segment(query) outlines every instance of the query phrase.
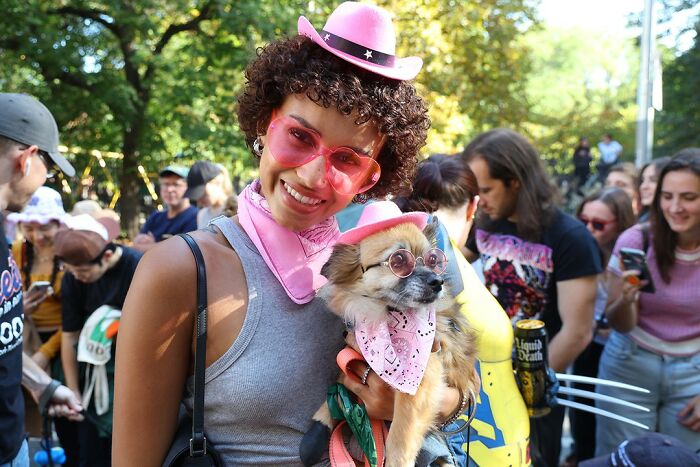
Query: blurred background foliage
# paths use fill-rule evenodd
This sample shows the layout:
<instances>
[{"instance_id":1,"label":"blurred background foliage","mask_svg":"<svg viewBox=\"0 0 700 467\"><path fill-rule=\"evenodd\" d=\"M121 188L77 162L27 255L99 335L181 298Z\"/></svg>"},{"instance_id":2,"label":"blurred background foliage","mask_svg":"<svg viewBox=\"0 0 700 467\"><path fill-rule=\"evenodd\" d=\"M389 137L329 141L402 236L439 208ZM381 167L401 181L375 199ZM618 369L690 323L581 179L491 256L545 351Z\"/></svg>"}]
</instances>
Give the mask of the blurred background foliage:
<instances>
[{"instance_id":1,"label":"blurred background foliage","mask_svg":"<svg viewBox=\"0 0 700 467\"><path fill-rule=\"evenodd\" d=\"M121 212L123 227L132 234L151 199L144 180L153 180L159 169L172 162L188 165L201 158L225 164L239 187L255 175L255 163L244 144L235 119L236 95L244 81L243 68L258 48L276 37L294 34L299 13L308 17L319 29L338 2L327 0L99 0L4 0L0 24L0 90L35 94L53 110L61 131L61 140L81 175L80 180L58 180L70 205L91 191ZM419 55L426 65L416 81L429 104L433 124L424 153L457 153L477 133L498 126L512 127L531 137L555 175L570 173L572 151L580 136L588 136L593 146L605 132L611 132L624 146L626 159L633 160L636 86L639 59L638 40L590 34L585 25L564 30L544 26L537 14L538 0L380 0L376 2L395 13L399 34L398 56ZM664 154L689 145L699 145L700 99L700 45L696 37L693 47L685 51L663 50L665 107L657 118L657 147ZM700 0L663 0L661 23L675 12L696 6Z\"/></svg>"}]
</instances>

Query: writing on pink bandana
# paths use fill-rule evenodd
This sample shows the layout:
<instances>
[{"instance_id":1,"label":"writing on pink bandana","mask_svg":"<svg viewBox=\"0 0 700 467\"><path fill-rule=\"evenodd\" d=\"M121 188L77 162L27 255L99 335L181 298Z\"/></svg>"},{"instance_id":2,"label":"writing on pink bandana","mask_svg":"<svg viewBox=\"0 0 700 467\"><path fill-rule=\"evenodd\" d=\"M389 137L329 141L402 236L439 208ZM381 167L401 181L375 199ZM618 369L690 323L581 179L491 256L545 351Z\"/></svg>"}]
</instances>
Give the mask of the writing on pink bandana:
<instances>
[{"instance_id":1,"label":"writing on pink bandana","mask_svg":"<svg viewBox=\"0 0 700 467\"><path fill-rule=\"evenodd\" d=\"M308 229L300 232L293 232L279 225L272 216L267 201L260 193L260 182L256 179L242 191L238 198L238 219L241 225L258 250L266 264L281 284L289 297L297 304L308 303L313 299L317 290L327 282L326 278L320 274L321 267L325 264L339 235L339 229L335 217L331 217Z\"/></svg>"},{"instance_id":2,"label":"writing on pink bandana","mask_svg":"<svg viewBox=\"0 0 700 467\"><path fill-rule=\"evenodd\" d=\"M423 377L432 348L435 335L436 323L434 306L418 309L409 309L404 311L394 310L389 310L385 320L370 322L366 320L355 323L354 330L356 339L363 356L372 369L386 382L399 391L414 395Z\"/></svg>"}]
</instances>

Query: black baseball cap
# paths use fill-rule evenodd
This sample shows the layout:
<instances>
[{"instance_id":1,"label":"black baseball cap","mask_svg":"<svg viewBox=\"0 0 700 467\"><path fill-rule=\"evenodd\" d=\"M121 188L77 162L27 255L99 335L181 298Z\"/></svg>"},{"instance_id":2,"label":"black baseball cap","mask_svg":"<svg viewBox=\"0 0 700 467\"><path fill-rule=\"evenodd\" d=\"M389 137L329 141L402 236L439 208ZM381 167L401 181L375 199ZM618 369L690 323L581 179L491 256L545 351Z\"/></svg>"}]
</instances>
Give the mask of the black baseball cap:
<instances>
[{"instance_id":1,"label":"black baseball cap","mask_svg":"<svg viewBox=\"0 0 700 467\"><path fill-rule=\"evenodd\" d=\"M35 145L42 151L46 153L62 172L69 176L75 175L75 169L60 153L58 149L59 138L57 125L53 116L46 106L30 95L13 93L0 93L0 135L22 144L30 146Z\"/></svg>"},{"instance_id":2,"label":"black baseball cap","mask_svg":"<svg viewBox=\"0 0 700 467\"><path fill-rule=\"evenodd\" d=\"M655 432L651 432L624 441L610 454L580 462L578 467L655 467L659 466L668 467L700 467L700 455L675 437Z\"/></svg>"},{"instance_id":3,"label":"black baseball cap","mask_svg":"<svg viewBox=\"0 0 700 467\"><path fill-rule=\"evenodd\" d=\"M212 180L222 172L221 167L214 163L207 161L196 161L191 168L187 176L187 181L188 187L184 195L186 197L192 200L197 200L204 195L205 185Z\"/></svg>"}]
</instances>

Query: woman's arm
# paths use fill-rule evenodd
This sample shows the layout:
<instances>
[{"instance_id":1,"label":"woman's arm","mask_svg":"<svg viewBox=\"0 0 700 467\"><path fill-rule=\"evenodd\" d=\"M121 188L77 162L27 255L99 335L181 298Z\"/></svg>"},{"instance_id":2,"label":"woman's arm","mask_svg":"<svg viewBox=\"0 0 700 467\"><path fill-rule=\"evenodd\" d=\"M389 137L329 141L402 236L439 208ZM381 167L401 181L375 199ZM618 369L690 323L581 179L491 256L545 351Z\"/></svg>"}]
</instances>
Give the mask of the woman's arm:
<instances>
[{"instance_id":1,"label":"woman's arm","mask_svg":"<svg viewBox=\"0 0 700 467\"><path fill-rule=\"evenodd\" d=\"M624 271L620 277L614 274L608 274L607 288L608 290L608 301L606 307L605 313L612 328L619 332L628 332L637 325L639 289L644 285L644 282L629 278L638 277L639 271L629 270L631 271Z\"/></svg>"},{"instance_id":2,"label":"woman's arm","mask_svg":"<svg viewBox=\"0 0 700 467\"><path fill-rule=\"evenodd\" d=\"M114 466L160 466L169 447L176 428L178 409L189 371L196 296L196 270L191 252L182 238L173 238L158 245L142 258L137 269L124 305L117 342L115 380L113 446L112 457Z\"/></svg>"}]
</instances>

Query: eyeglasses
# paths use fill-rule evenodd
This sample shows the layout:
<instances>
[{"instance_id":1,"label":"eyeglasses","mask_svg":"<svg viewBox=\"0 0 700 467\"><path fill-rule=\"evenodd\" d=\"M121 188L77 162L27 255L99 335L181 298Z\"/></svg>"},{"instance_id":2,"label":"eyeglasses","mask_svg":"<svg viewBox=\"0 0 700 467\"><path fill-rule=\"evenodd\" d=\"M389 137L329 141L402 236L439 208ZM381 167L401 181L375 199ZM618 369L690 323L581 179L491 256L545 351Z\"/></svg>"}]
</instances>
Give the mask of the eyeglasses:
<instances>
[{"instance_id":1,"label":"eyeglasses","mask_svg":"<svg viewBox=\"0 0 700 467\"><path fill-rule=\"evenodd\" d=\"M398 277L402 278L409 277L414 271L419 258L426 267L440 276L446 270L447 264L447 259L445 254L440 248L431 248L421 257L416 258L409 250L403 249L398 249L389 256L387 260L379 263L373 264L363 268L363 273L372 267L381 266L389 267L392 273Z\"/></svg>"},{"instance_id":2,"label":"eyeglasses","mask_svg":"<svg viewBox=\"0 0 700 467\"><path fill-rule=\"evenodd\" d=\"M289 167L299 167L320 156L324 157L326 161L326 178L336 192L345 195L352 195L364 192L373 187L380 178L381 170L379 164L371 157L359 155L356 151L347 147L339 147L329 148L322 146L319 133L302 126L293 118L286 116L281 116L273 120L268 127L267 142L270 152L275 160L282 165Z\"/></svg>"},{"instance_id":3,"label":"eyeglasses","mask_svg":"<svg viewBox=\"0 0 700 467\"><path fill-rule=\"evenodd\" d=\"M599 231L604 230L607 225L612 224L616 222L616 220L610 220L606 221L595 218L588 218L581 215L577 217L583 224L587 226L590 224L594 230Z\"/></svg>"}]
</instances>

